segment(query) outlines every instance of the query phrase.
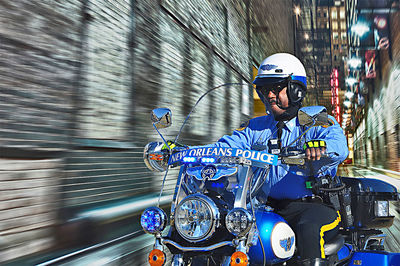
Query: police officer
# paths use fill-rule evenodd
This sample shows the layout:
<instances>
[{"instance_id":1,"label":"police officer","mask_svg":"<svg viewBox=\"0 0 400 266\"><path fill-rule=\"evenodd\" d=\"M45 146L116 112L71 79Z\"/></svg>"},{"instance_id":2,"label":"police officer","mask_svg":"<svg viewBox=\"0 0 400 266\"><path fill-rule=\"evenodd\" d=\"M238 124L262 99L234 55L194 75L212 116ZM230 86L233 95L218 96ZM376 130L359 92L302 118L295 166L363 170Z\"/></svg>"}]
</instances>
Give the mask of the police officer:
<instances>
[{"instance_id":1,"label":"police officer","mask_svg":"<svg viewBox=\"0 0 400 266\"><path fill-rule=\"evenodd\" d=\"M256 91L267 108L267 115L252 119L233 132L233 134L224 136L212 146L220 146L247 149L271 151L271 139L275 139L280 147L285 147L292 143L304 130L297 120L297 112L306 93L306 73L303 65L295 56L285 53L279 53L270 56L263 61L259 67L258 74L253 83L256 85ZM298 256L301 265L323 265L327 264L323 245L337 234L340 216L334 209L322 204L319 199L307 185L310 175L309 168L302 168L284 165L272 166L258 199L263 200L268 200L267 204L272 205L278 213L289 223L296 233ZM338 165L348 156L347 142L342 130L335 119L329 116L332 126L327 127L317 126L307 132L302 143L295 143L295 145L303 147L313 170L313 175L317 177L328 175L332 176L336 175Z\"/></svg>"}]
</instances>

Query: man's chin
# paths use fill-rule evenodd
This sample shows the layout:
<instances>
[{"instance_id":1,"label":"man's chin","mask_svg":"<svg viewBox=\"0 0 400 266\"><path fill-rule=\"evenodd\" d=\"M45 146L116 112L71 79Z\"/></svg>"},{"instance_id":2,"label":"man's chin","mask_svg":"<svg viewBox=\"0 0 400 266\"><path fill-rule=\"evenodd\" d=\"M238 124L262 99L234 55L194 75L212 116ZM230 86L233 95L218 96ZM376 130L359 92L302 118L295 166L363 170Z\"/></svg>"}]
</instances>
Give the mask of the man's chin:
<instances>
[{"instance_id":1,"label":"man's chin","mask_svg":"<svg viewBox=\"0 0 400 266\"><path fill-rule=\"evenodd\" d=\"M275 117L279 116L285 112L286 111L280 108L275 104L274 103L270 105L270 109L272 113L274 116Z\"/></svg>"}]
</instances>

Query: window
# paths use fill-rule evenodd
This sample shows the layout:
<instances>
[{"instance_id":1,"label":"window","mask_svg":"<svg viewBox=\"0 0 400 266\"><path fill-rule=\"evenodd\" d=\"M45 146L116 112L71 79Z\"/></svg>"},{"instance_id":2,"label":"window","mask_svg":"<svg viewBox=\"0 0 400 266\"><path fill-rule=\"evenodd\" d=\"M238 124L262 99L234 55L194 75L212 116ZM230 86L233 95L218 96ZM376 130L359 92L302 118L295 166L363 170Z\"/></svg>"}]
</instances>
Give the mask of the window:
<instances>
[{"instance_id":1,"label":"window","mask_svg":"<svg viewBox=\"0 0 400 266\"><path fill-rule=\"evenodd\" d=\"M345 19L345 12L344 8L340 8L340 19Z\"/></svg>"},{"instance_id":2,"label":"window","mask_svg":"<svg viewBox=\"0 0 400 266\"><path fill-rule=\"evenodd\" d=\"M332 35L333 40L334 40L338 39L338 35L339 37L338 32L333 32Z\"/></svg>"},{"instance_id":3,"label":"window","mask_svg":"<svg viewBox=\"0 0 400 266\"><path fill-rule=\"evenodd\" d=\"M130 46L128 48L130 27L129 23L120 24L117 31L109 32L103 31L103 25L112 25L118 21L115 16L124 15L121 19L124 21L129 21L129 14L119 14L115 11L106 14L107 23L96 20L87 23L86 35L87 37L85 60L84 65L85 73L84 100L84 107L78 111L79 129L78 137L83 139L116 140L124 140L130 137L127 128L129 128L129 114L131 111L130 91L131 93L130 79L131 63L129 57ZM118 72L121 78L111 78ZM107 67L104 67L104 58L107 58ZM109 47L115 48L111 54L109 50Z\"/></svg>"},{"instance_id":4,"label":"window","mask_svg":"<svg viewBox=\"0 0 400 266\"><path fill-rule=\"evenodd\" d=\"M378 137L375 137L376 147L377 148L376 153L376 157L377 161L380 161L380 153L381 155L379 141Z\"/></svg>"},{"instance_id":5,"label":"window","mask_svg":"<svg viewBox=\"0 0 400 266\"><path fill-rule=\"evenodd\" d=\"M344 30L346 29L346 22L345 21L341 21L340 24L341 29Z\"/></svg>"},{"instance_id":6,"label":"window","mask_svg":"<svg viewBox=\"0 0 400 266\"><path fill-rule=\"evenodd\" d=\"M338 28L338 24L335 20L335 22L332 22L332 30L337 30Z\"/></svg>"},{"instance_id":7,"label":"window","mask_svg":"<svg viewBox=\"0 0 400 266\"><path fill-rule=\"evenodd\" d=\"M337 12L335 8L333 11L332 9L331 15L332 19L337 19Z\"/></svg>"},{"instance_id":8,"label":"window","mask_svg":"<svg viewBox=\"0 0 400 266\"><path fill-rule=\"evenodd\" d=\"M384 154L385 158L389 158L388 141L389 141L387 132L386 130L383 134L382 139L383 137L383 142L384 152L385 152ZM386 164L387 160L384 160L383 164L386 166Z\"/></svg>"},{"instance_id":9,"label":"window","mask_svg":"<svg viewBox=\"0 0 400 266\"><path fill-rule=\"evenodd\" d=\"M395 127L396 134L397 148L397 157L400 157L400 127L398 123Z\"/></svg>"},{"instance_id":10,"label":"window","mask_svg":"<svg viewBox=\"0 0 400 266\"><path fill-rule=\"evenodd\" d=\"M373 150L374 151L375 150L374 145L374 143L371 137L370 139L368 139L369 144L370 144L372 154L371 159L374 161L370 163L373 163L375 161L374 154Z\"/></svg>"},{"instance_id":11,"label":"window","mask_svg":"<svg viewBox=\"0 0 400 266\"><path fill-rule=\"evenodd\" d=\"M341 32L341 39L342 41L346 41L347 37L347 36L346 32Z\"/></svg>"}]
</instances>

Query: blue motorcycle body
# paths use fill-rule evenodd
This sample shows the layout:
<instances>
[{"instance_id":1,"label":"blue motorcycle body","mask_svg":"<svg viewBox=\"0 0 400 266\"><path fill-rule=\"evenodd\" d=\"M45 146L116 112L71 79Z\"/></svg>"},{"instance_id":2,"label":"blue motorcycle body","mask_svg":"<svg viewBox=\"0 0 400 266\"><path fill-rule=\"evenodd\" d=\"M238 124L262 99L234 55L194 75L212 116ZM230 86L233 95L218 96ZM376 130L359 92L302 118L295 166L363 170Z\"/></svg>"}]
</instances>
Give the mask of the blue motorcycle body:
<instances>
[{"instance_id":1,"label":"blue motorcycle body","mask_svg":"<svg viewBox=\"0 0 400 266\"><path fill-rule=\"evenodd\" d=\"M295 235L293 231L283 218L276 213L262 209L256 210L256 221L259 232L259 238L256 245L250 247L249 252L251 264L262 265L265 257L266 264L274 264L283 262L289 259L293 256L295 249ZM262 247L264 248L264 253L262 248Z\"/></svg>"},{"instance_id":2,"label":"blue motorcycle body","mask_svg":"<svg viewBox=\"0 0 400 266\"><path fill-rule=\"evenodd\" d=\"M397 192L395 187L383 181L375 179L359 178L351 178L343 177L343 181L351 188L348 191L354 202L347 207L348 213L344 214L343 217L353 222L345 224L350 230L360 230L370 228L388 227L394 217L390 216L384 217L374 217L375 201L394 200L397 198ZM250 261L252 265L268 265L281 263L288 260L293 256L295 245L295 235L283 218L270 210L264 208L256 210L256 215L257 227L259 231L259 237L256 245L252 246L249 251ZM385 251L366 249L355 251L353 244L345 243L336 254L339 261L347 261L344 265L365 265L378 266L400 265L400 253L390 253ZM351 214L353 218L346 217ZM363 208L358 210L357 206ZM362 201L364 205L360 204Z\"/></svg>"},{"instance_id":3,"label":"blue motorcycle body","mask_svg":"<svg viewBox=\"0 0 400 266\"><path fill-rule=\"evenodd\" d=\"M357 251L352 254L352 257L350 261L347 265L351 266L355 265L376 266L393 266L400 265L400 253L391 253L383 251Z\"/></svg>"}]
</instances>

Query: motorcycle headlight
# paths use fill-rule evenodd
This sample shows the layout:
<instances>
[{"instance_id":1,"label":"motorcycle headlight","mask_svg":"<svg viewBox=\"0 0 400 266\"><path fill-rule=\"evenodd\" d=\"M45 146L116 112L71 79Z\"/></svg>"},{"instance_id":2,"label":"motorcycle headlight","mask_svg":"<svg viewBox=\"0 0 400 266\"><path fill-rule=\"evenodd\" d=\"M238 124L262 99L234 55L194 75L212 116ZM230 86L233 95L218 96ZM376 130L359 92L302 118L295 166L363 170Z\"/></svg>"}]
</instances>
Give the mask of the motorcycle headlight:
<instances>
[{"instance_id":1,"label":"motorcycle headlight","mask_svg":"<svg viewBox=\"0 0 400 266\"><path fill-rule=\"evenodd\" d=\"M235 208L228 212L228 213L225 219L226 227L228 231L232 234L236 236L242 236L244 235L250 230L253 223L253 219L251 214L245 209L241 208Z\"/></svg>"},{"instance_id":2,"label":"motorcycle headlight","mask_svg":"<svg viewBox=\"0 0 400 266\"><path fill-rule=\"evenodd\" d=\"M389 202L387 201L375 201L375 216L380 217L384 217L389 216Z\"/></svg>"},{"instance_id":3,"label":"motorcycle headlight","mask_svg":"<svg viewBox=\"0 0 400 266\"><path fill-rule=\"evenodd\" d=\"M182 200L178 205L175 211L175 226L178 233L186 240L192 242L197 242L208 239L215 231L215 230L219 225L220 214L218 208L212 200L206 196L199 194L191 195Z\"/></svg>"},{"instance_id":4,"label":"motorcycle headlight","mask_svg":"<svg viewBox=\"0 0 400 266\"><path fill-rule=\"evenodd\" d=\"M152 234L161 233L164 229L166 225L167 221L167 217L164 211L161 209L157 207L152 207L145 209L146 210L142 213L141 220L141 225L143 229L146 233Z\"/></svg>"}]
</instances>

